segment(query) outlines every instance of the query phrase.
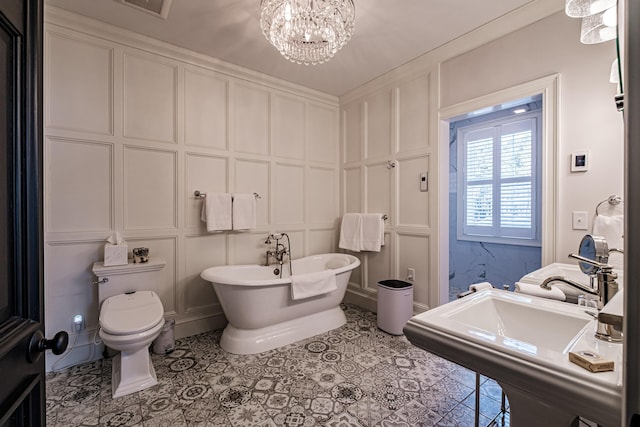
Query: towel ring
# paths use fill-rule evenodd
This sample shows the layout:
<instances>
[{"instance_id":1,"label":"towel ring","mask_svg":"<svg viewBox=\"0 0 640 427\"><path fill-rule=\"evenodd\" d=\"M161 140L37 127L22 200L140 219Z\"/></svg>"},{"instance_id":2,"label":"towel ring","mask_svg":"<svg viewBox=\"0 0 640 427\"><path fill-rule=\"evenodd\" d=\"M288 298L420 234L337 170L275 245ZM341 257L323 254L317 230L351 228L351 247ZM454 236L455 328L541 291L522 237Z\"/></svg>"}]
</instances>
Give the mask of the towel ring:
<instances>
[{"instance_id":1,"label":"towel ring","mask_svg":"<svg viewBox=\"0 0 640 427\"><path fill-rule=\"evenodd\" d=\"M596 216L600 215L599 214L599 209L603 204L607 203L611 206L616 206L624 202L621 196L615 195L611 195L607 199L600 201L596 207L595 212Z\"/></svg>"}]
</instances>

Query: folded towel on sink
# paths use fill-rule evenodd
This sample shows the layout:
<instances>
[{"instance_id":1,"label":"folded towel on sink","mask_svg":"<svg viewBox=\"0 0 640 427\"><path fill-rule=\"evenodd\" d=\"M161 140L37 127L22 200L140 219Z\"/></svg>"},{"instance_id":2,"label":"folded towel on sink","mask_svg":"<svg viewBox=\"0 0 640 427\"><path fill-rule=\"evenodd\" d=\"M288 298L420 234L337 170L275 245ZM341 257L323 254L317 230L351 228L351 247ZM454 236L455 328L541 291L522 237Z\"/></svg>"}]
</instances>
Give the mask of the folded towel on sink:
<instances>
[{"instance_id":1,"label":"folded towel on sink","mask_svg":"<svg viewBox=\"0 0 640 427\"><path fill-rule=\"evenodd\" d=\"M478 292L485 289L489 289L494 288L492 284L488 282L483 282L479 283L473 284L469 286L469 290L473 292Z\"/></svg>"},{"instance_id":2,"label":"folded towel on sink","mask_svg":"<svg viewBox=\"0 0 640 427\"><path fill-rule=\"evenodd\" d=\"M542 288L538 285L519 282L515 282L515 292L540 297L562 301L566 301L566 296L563 291L553 286L549 289Z\"/></svg>"}]
</instances>

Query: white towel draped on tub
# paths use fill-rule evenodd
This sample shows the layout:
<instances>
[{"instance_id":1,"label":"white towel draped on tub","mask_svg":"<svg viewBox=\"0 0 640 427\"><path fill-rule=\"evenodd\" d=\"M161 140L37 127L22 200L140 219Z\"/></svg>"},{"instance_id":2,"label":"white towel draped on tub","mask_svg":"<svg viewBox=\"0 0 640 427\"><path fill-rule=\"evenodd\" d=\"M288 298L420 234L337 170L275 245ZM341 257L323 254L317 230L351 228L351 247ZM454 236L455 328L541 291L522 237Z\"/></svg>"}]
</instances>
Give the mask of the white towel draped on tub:
<instances>
[{"instance_id":1,"label":"white towel draped on tub","mask_svg":"<svg viewBox=\"0 0 640 427\"><path fill-rule=\"evenodd\" d=\"M293 300L298 300L327 293L337 289L334 271L330 270L322 270L322 271L299 275L295 275L291 277L291 294Z\"/></svg>"},{"instance_id":2,"label":"white towel draped on tub","mask_svg":"<svg viewBox=\"0 0 640 427\"><path fill-rule=\"evenodd\" d=\"M207 193L206 198L203 199L203 203L201 215L201 221L206 222L207 231L211 232L215 231L232 230L232 199L230 193Z\"/></svg>"},{"instance_id":3,"label":"white towel draped on tub","mask_svg":"<svg viewBox=\"0 0 640 427\"><path fill-rule=\"evenodd\" d=\"M254 194L233 194L232 213L232 224L234 230L239 230L252 229L256 227L256 198Z\"/></svg>"}]
</instances>

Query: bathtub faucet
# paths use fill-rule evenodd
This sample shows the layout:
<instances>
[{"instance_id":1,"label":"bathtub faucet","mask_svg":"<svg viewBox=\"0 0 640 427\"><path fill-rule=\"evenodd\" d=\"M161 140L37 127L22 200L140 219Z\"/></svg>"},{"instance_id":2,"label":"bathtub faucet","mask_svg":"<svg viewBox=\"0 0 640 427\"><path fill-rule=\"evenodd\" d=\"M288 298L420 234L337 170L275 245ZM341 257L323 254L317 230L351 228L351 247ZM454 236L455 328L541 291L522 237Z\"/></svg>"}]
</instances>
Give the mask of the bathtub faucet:
<instances>
[{"instance_id":1,"label":"bathtub faucet","mask_svg":"<svg viewBox=\"0 0 640 427\"><path fill-rule=\"evenodd\" d=\"M274 274L279 276L281 279L285 255L289 257L289 266L290 274L292 276L290 243L289 236L285 233L273 233L268 235L267 239L265 240L265 244L272 244L272 239L275 240L275 246L273 250L266 250L266 266L270 266L270 258L274 258L278 266L274 271ZM279 242L286 237L287 241L287 245Z\"/></svg>"}]
</instances>

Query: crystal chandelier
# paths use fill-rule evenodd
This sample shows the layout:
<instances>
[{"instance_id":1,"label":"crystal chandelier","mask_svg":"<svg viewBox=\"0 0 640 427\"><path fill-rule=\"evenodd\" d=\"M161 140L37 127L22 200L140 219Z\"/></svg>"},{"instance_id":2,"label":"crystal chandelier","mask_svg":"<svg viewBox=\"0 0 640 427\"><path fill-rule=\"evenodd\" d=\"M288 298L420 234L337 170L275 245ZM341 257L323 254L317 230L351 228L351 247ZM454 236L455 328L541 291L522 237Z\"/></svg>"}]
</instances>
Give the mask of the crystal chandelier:
<instances>
[{"instance_id":1,"label":"crystal chandelier","mask_svg":"<svg viewBox=\"0 0 640 427\"><path fill-rule=\"evenodd\" d=\"M354 31L355 9L353 0L261 0L261 27L266 38L286 58L299 64L319 64L327 61L348 42Z\"/></svg>"}]
</instances>

